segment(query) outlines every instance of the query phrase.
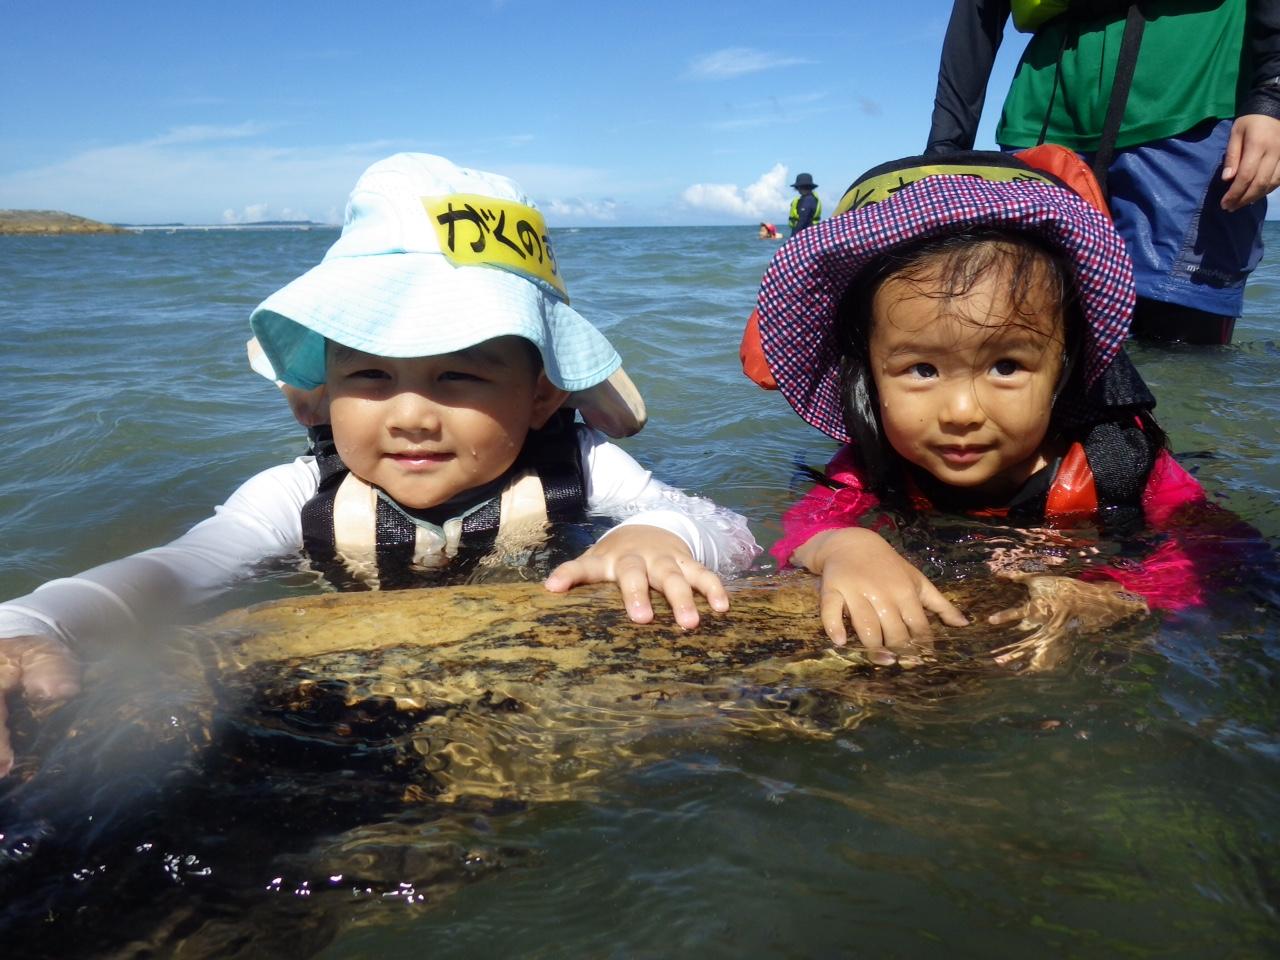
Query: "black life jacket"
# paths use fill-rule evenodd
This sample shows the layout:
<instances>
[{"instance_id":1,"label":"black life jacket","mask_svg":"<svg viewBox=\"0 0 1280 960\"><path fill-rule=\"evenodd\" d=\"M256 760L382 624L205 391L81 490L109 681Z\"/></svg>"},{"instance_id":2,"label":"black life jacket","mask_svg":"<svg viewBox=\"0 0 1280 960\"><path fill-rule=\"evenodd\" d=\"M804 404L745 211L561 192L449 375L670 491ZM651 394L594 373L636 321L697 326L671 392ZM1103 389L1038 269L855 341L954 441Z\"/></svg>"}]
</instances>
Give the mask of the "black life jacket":
<instances>
[{"instance_id":1,"label":"black life jacket","mask_svg":"<svg viewBox=\"0 0 1280 960\"><path fill-rule=\"evenodd\" d=\"M586 520L586 488L576 428L567 410L539 430L531 431L516 462L501 478L443 506L418 512L395 503L385 493L352 474L339 457L328 427L315 428L311 444L321 476L316 494L302 507L303 548L310 563L337 589L389 589L465 582L474 576L478 566L521 565L535 552L562 538L554 535ZM568 559L587 545L583 543L562 551Z\"/></svg>"}]
</instances>

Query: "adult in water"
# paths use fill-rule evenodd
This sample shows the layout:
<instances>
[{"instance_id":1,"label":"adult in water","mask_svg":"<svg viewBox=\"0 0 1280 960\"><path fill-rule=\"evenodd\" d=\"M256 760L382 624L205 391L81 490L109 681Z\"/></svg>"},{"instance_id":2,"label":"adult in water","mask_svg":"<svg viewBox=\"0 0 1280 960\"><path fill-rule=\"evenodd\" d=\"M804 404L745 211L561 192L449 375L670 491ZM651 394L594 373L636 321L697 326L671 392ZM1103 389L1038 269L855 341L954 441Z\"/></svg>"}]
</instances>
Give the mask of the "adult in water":
<instances>
[{"instance_id":1,"label":"adult in water","mask_svg":"<svg viewBox=\"0 0 1280 960\"><path fill-rule=\"evenodd\" d=\"M817 186L810 173L799 173L791 186L797 191L797 196L793 199L790 207L789 222L791 236L820 221L822 211L820 199L815 192Z\"/></svg>"},{"instance_id":2,"label":"adult in water","mask_svg":"<svg viewBox=\"0 0 1280 960\"><path fill-rule=\"evenodd\" d=\"M1261 258L1265 197L1280 179L1280 0L1146 0L1141 5L1111 0L955 0L943 47L927 155L972 149L994 59L1010 14L1019 30L1033 33L1012 81L994 137L1003 149L1019 149L1041 142L1059 143L1083 154L1106 181L1112 215L1134 261L1138 300L1132 330L1138 338L1226 345L1242 312L1245 281ZM1109 110L1113 110L1114 153L1105 138ZM1125 92L1125 64L1130 63L1131 80Z\"/></svg>"}]
</instances>

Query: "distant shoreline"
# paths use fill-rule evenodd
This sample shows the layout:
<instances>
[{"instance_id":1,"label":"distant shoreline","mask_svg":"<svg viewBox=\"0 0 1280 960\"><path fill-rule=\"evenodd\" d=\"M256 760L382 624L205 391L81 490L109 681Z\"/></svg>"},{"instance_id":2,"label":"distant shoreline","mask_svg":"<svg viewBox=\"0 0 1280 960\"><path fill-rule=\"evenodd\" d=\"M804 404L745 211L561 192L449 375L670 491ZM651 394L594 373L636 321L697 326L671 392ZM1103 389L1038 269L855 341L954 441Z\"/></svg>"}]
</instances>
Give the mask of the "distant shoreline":
<instances>
[{"instance_id":1,"label":"distant shoreline","mask_svg":"<svg viewBox=\"0 0 1280 960\"><path fill-rule=\"evenodd\" d=\"M119 234L129 232L121 227L58 211L46 210L7 210L0 210L0 235L50 235L73 234Z\"/></svg>"},{"instance_id":2,"label":"distant shoreline","mask_svg":"<svg viewBox=\"0 0 1280 960\"><path fill-rule=\"evenodd\" d=\"M164 231L168 232L189 231L281 230L296 230L300 231L321 230L340 230L341 224L328 224L310 221L255 221L239 223L209 224L167 223L157 224L119 224L119 226L132 232L144 232Z\"/></svg>"},{"instance_id":3,"label":"distant shoreline","mask_svg":"<svg viewBox=\"0 0 1280 960\"><path fill-rule=\"evenodd\" d=\"M159 223L155 224L115 224L102 222L60 211L0 209L0 235L126 234L148 231L217 231L250 230L285 230L340 229L340 225L306 221L283 221L279 220L216 224Z\"/></svg>"}]
</instances>

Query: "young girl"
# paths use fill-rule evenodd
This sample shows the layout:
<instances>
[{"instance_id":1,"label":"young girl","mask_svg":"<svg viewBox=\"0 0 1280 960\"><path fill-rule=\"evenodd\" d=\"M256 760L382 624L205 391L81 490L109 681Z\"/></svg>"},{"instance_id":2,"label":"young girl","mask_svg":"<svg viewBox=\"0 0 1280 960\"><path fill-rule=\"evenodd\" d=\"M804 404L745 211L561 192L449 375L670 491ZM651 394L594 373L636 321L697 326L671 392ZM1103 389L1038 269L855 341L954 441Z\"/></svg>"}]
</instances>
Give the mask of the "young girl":
<instances>
[{"instance_id":1,"label":"young girl","mask_svg":"<svg viewBox=\"0 0 1280 960\"><path fill-rule=\"evenodd\" d=\"M1135 302L1129 260L1108 218L1058 181L1005 154L947 156L945 165L913 158L876 167L850 187L834 218L800 234L779 251L762 280L758 309L762 353L780 391L806 421L846 445L829 464L825 481L788 512L774 556L821 575L821 622L836 644L846 642L846 617L875 662L887 663L929 640L929 613L956 627L968 619L875 531L878 504L900 512L933 510L993 517L1021 527L1094 525L1127 533L1144 523L1166 527L1183 508L1205 502L1201 488L1171 457L1150 412L1155 403L1121 349ZM1145 563L1094 564L1079 578L1035 576L1028 603L990 618L1042 629L1004 654L1044 662L1050 641L1069 624L1099 628L1154 606L1179 607L1200 599L1196 572L1174 537Z\"/></svg>"}]
</instances>

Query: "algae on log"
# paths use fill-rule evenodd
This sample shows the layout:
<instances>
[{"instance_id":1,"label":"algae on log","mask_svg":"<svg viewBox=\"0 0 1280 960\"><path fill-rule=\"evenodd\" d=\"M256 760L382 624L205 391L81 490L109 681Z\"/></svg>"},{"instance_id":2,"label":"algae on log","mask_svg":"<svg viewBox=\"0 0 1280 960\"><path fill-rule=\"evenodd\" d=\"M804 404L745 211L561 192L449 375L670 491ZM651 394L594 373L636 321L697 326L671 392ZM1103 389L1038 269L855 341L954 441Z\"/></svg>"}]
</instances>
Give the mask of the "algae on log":
<instances>
[{"instance_id":1,"label":"algae on log","mask_svg":"<svg viewBox=\"0 0 1280 960\"><path fill-rule=\"evenodd\" d=\"M731 583L731 610L723 616L705 615L699 629L687 632L675 627L664 608L653 625L629 621L611 584L554 595L536 583L319 596L272 602L225 615L201 628L195 638L211 650L219 714L331 746L394 742L396 776L405 778L405 801L481 797L533 801L563 800L588 796L600 774L662 759L688 739L739 734L828 737L853 727L890 700L895 710L934 709L959 673L997 670L985 652L1022 636L1013 628L938 628L936 653L914 671L871 666L855 642L837 651L821 631L813 579L799 576ZM1021 588L999 581L966 587L965 607L972 614L986 614L1011 604Z\"/></svg>"},{"instance_id":2,"label":"algae on log","mask_svg":"<svg viewBox=\"0 0 1280 960\"><path fill-rule=\"evenodd\" d=\"M123 228L59 211L41 210L7 210L0 210L0 235L118 234L131 232Z\"/></svg>"},{"instance_id":3,"label":"algae on log","mask_svg":"<svg viewBox=\"0 0 1280 960\"><path fill-rule=\"evenodd\" d=\"M981 618L1026 596L1022 586L999 580L969 581L945 590L975 621L961 630L935 626L936 647L915 669L872 667L854 643L836 652L820 630L813 578L790 575L730 583L731 611L685 633L662 608L654 625L631 624L611 583L551 595L538 583L319 596L277 601L225 615L157 647L144 638L91 665L82 694L19 741L20 766L0 783L0 814L8 847L0 850L0 923L33 957L70 955L240 957L310 953L345 928L391 922L387 906L410 890L418 903L433 903L528 856L528 845L503 842L503 819L537 801L607 801L635 770L749 738L844 738L870 716L907 727L954 722L960 697L984 697L992 679L1008 675L989 652L1023 635L1016 627L988 627ZM291 889L314 896L262 896L267 879Z\"/></svg>"}]
</instances>

